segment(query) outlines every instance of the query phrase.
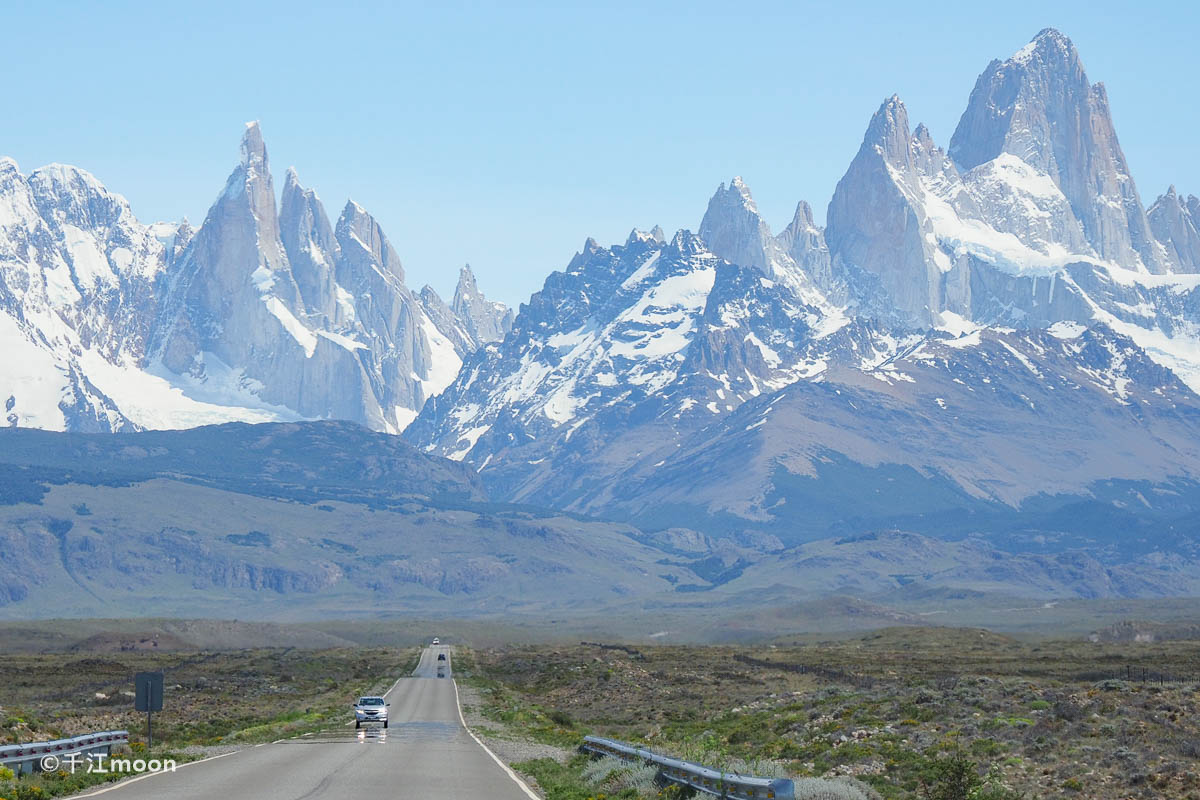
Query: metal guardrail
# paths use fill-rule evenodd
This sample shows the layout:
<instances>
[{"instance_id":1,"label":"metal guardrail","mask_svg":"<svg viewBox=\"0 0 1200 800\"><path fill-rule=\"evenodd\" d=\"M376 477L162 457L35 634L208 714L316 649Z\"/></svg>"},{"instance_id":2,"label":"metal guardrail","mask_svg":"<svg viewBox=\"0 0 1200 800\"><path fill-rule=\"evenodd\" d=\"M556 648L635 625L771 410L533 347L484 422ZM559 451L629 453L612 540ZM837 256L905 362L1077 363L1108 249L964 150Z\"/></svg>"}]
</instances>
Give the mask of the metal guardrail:
<instances>
[{"instance_id":1,"label":"metal guardrail","mask_svg":"<svg viewBox=\"0 0 1200 800\"><path fill-rule=\"evenodd\" d=\"M794 785L791 779L752 777L714 769L698 764L668 757L615 740L592 736L586 736L580 750L587 752L655 765L663 779L717 797L744 800L794 800Z\"/></svg>"},{"instance_id":2,"label":"metal guardrail","mask_svg":"<svg viewBox=\"0 0 1200 800\"><path fill-rule=\"evenodd\" d=\"M42 759L48 756L54 756L60 758L73 754L82 755L102 753L110 756L113 747L128 743L128 732L123 730L84 734L69 738L42 742L0 746L0 765L7 765L19 774L40 771Z\"/></svg>"}]
</instances>

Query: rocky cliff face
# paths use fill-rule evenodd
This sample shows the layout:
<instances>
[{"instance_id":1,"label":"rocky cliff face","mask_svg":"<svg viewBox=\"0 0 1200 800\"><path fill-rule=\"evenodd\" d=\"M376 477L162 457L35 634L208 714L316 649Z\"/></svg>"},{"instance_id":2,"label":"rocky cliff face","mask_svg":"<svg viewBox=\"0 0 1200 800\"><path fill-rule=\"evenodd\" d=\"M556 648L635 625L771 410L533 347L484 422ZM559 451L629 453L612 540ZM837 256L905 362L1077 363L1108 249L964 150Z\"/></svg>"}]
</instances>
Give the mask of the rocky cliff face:
<instances>
[{"instance_id":1,"label":"rocky cliff face","mask_svg":"<svg viewBox=\"0 0 1200 800\"><path fill-rule=\"evenodd\" d=\"M257 124L249 124L242 140L240 161L198 231L186 223L142 226L124 201L82 170L53 164L24 178L10 159L0 162L0 335L20 357L0 371L8 424L74 430L179 427L229 420L333 418L354 420L378 430L399 432L428 398L445 387L480 341L445 303L421 300L406 287L400 260L375 219L351 202L332 225L316 193L302 186L295 171L288 170L278 211L266 148ZM494 335L508 310L486 301L475 287L472 323ZM499 320L488 328L489 312Z\"/></svg>"},{"instance_id":2,"label":"rocky cliff face","mask_svg":"<svg viewBox=\"0 0 1200 800\"><path fill-rule=\"evenodd\" d=\"M292 310L300 306L300 294L280 238L274 192L266 151L257 125L248 126L241 146L242 159L182 257L176 271L169 277L148 358L162 363L168 370L207 381L207 362L219 363L220 368L244 369L252 379L262 374L257 359L274 359L294 376L315 346ZM265 402L284 407L286 391L282 386L265 387Z\"/></svg>"},{"instance_id":3,"label":"rocky cliff face","mask_svg":"<svg viewBox=\"0 0 1200 800\"><path fill-rule=\"evenodd\" d=\"M830 255L824 231L815 224L811 206L805 201L799 201L792 221L778 237L779 244L803 274L811 276L814 283L829 290L833 290L834 282L830 267Z\"/></svg>"},{"instance_id":4,"label":"rocky cliff face","mask_svg":"<svg viewBox=\"0 0 1200 800\"><path fill-rule=\"evenodd\" d=\"M963 174L921 124L910 133L904 102L893 96L875 113L858 154L839 184L830 203L826 235L835 269L862 299L877 298L866 306L874 315L920 327L936 327L963 318L987 324L1050 324L1061 319L1090 318L1091 311L1061 293L1056 301L1040 283L1073 263L1093 264L1099 270L1108 266L1093 254L1067 201L1052 180L1013 155L1003 154Z\"/></svg>"},{"instance_id":5,"label":"rocky cliff face","mask_svg":"<svg viewBox=\"0 0 1200 800\"><path fill-rule=\"evenodd\" d=\"M454 385L430 403L405 436L432 452L482 465L484 475L508 497L549 504L568 503L604 490L613 475L656 453L671 453L682 436L739 407L743 402L821 372L830 357L876 360L896 344L893 338L851 323L807 282L799 289L784 280L766 276L761 265L739 266L718 257L698 236L682 230L666 243L657 234L634 231L623 245L604 248L589 239L563 272L555 272L529 301L502 342L479 350L465 365ZM771 274L786 276L795 267L785 253ZM720 215L709 214L710 231L722 227ZM763 230L753 219L750 230Z\"/></svg>"},{"instance_id":6,"label":"rocky cliff face","mask_svg":"<svg viewBox=\"0 0 1200 800\"><path fill-rule=\"evenodd\" d=\"M243 158L184 255L179 273L164 297L159 350L153 352L168 370L206 383L208 362L218 360L222 371L233 370L260 387L255 394L269 404L289 409L301 417L351 419L380 430L401 430L424 401L455 373L461 358L406 287L399 258L374 218L351 201L332 227L317 195L301 186L295 171L289 171L285 185L283 214L277 217L266 152L257 125L249 126L243 144Z\"/></svg>"},{"instance_id":7,"label":"rocky cliff face","mask_svg":"<svg viewBox=\"0 0 1200 800\"><path fill-rule=\"evenodd\" d=\"M778 269L783 249L775 241L766 222L761 219L749 189L740 177L735 177L727 187L723 183L712 198L700 225L699 235L713 251L732 263L757 268L769 277L773 277Z\"/></svg>"},{"instance_id":8,"label":"rocky cliff face","mask_svg":"<svg viewBox=\"0 0 1200 800\"><path fill-rule=\"evenodd\" d=\"M1010 60L992 62L978 83L946 155L922 125L909 134L907 109L896 96L886 101L872 119L862 146L831 200L825 237L829 247L834 284L846 285L856 311L889 324L958 330L962 322L1023 328L1100 320L1129 336L1198 388L1191 304L1197 284L1191 276L1195 245L1187 203L1169 195L1144 213L1115 136L1101 90L1088 83L1073 45L1056 31L1044 31Z\"/></svg>"},{"instance_id":9,"label":"rocky cliff face","mask_svg":"<svg viewBox=\"0 0 1200 800\"><path fill-rule=\"evenodd\" d=\"M992 62L978 80L950 145L950 155L963 170L973 169L1006 153L1052 179L1069 203L1092 248L1103 259L1157 273L1165 272L1169 266L1154 238L1114 129L1103 84L1090 84L1073 43L1058 31L1048 28L1008 60Z\"/></svg>"},{"instance_id":10,"label":"rocky cliff face","mask_svg":"<svg viewBox=\"0 0 1200 800\"><path fill-rule=\"evenodd\" d=\"M862 270L876 278L885 298L885 307L897 310L907 323L929 324L943 307L944 275L953 265L939 248L926 207L926 191L921 178L932 179L940 164L934 163L932 153L922 151L926 141L912 139L905 105L895 95L883 103L872 119L856 157L836 188L828 210L825 238L842 271ZM948 186L958 189L957 176L951 172Z\"/></svg>"},{"instance_id":11,"label":"rocky cliff face","mask_svg":"<svg viewBox=\"0 0 1200 800\"><path fill-rule=\"evenodd\" d=\"M592 241L530 301L501 345L478 352L446 393L427 406L407 435L430 451L471 462L498 496L629 517L655 527L694 523L710 530L750 524L793 535L807 524L832 526L869 492L881 498L878 512L908 508L915 514L1018 508L1043 492L1088 498L1104 480L1194 482L1200 474L1200 453L1191 447L1200 399L1197 280L1182 273L1193 249L1192 206L1171 194L1145 215L1117 143L1102 90L1088 83L1070 42L1046 30L1016 56L987 67L947 153L894 95L880 106L831 201L823 231L802 202L788 228L775 237L740 178L720 186L702 218L699 238L681 231L668 245L637 231L624 245L605 249ZM1037 455L1057 430L1072 432L1056 446L1066 453ZM829 517L816 513L829 494Z\"/></svg>"},{"instance_id":12,"label":"rocky cliff face","mask_svg":"<svg viewBox=\"0 0 1200 800\"><path fill-rule=\"evenodd\" d=\"M477 345L500 340L511 329L514 315L504 304L487 300L478 288L474 275L468 263L461 270L452 303L451 309Z\"/></svg>"},{"instance_id":13,"label":"rocky cliff face","mask_svg":"<svg viewBox=\"0 0 1200 800\"><path fill-rule=\"evenodd\" d=\"M339 294L335 268L340 256L340 246L334 234L334 229L316 192L301 186L296 169L289 168L286 174L281 203L279 225L281 243L290 263L304 309L307 314L322 316L335 326L345 326L352 322L351 308L345 301L344 291Z\"/></svg>"},{"instance_id":14,"label":"rocky cliff face","mask_svg":"<svg viewBox=\"0 0 1200 800\"><path fill-rule=\"evenodd\" d=\"M1169 263L1174 267L1175 271L1191 273L1200 272L1200 199L1191 194L1185 199L1178 196L1173 185L1166 194L1158 198L1147 212L1153 234L1163 246Z\"/></svg>"}]
</instances>

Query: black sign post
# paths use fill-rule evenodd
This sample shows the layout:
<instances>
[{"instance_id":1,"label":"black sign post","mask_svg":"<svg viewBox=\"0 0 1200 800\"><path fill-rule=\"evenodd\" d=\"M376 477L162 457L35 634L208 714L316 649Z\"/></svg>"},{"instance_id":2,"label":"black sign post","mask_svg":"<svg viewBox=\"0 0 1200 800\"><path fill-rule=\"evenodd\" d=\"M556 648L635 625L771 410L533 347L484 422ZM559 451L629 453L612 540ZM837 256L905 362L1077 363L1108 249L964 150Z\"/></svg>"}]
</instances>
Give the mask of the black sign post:
<instances>
[{"instance_id":1,"label":"black sign post","mask_svg":"<svg viewBox=\"0 0 1200 800\"><path fill-rule=\"evenodd\" d=\"M163 672L140 672L135 675L135 710L147 712L147 750L151 748L153 743L152 734L152 713L163 709Z\"/></svg>"}]
</instances>

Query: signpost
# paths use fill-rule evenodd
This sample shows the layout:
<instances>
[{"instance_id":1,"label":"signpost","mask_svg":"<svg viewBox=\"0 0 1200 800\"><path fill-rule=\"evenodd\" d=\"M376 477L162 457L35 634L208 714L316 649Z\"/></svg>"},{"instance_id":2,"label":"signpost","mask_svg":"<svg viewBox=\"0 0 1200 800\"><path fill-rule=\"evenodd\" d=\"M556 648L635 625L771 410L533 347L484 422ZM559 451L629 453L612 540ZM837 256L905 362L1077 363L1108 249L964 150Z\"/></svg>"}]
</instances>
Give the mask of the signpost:
<instances>
[{"instance_id":1,"label":"signpost","mask_svg":"<svg viewBox=\"0 0 1200 800\"><path fill-rule=\"evenodd\" d=\"M153 743L152 734L152 712L163 710L163 672L140 672L135 675L135 710L147 712L147 751L151 748Z\"/></svg>"}]
</instances>

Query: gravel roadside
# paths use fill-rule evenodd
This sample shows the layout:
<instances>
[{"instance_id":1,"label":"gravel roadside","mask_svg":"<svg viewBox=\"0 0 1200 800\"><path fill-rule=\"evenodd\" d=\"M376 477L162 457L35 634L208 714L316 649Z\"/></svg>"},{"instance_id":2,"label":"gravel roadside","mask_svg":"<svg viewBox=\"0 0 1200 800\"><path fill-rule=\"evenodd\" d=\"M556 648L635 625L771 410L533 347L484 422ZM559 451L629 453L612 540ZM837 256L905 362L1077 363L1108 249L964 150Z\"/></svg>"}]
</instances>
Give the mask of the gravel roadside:
<instances>
[{"instance_id":1,"label":"gravel roadside","mask_svg":"<svg viewBox=\"0 0 1200 800\"><path fill-rule=\"evenodd\" d=\"M463 715L468 726L497 756L510 765L524 761L542 758L550 758L565 764L573 754L571 750L530 740L511 730L501 723L486 718L479 712L482 705L478 689L460 683L458 687Z\"/></svg>"}]
</instances>

